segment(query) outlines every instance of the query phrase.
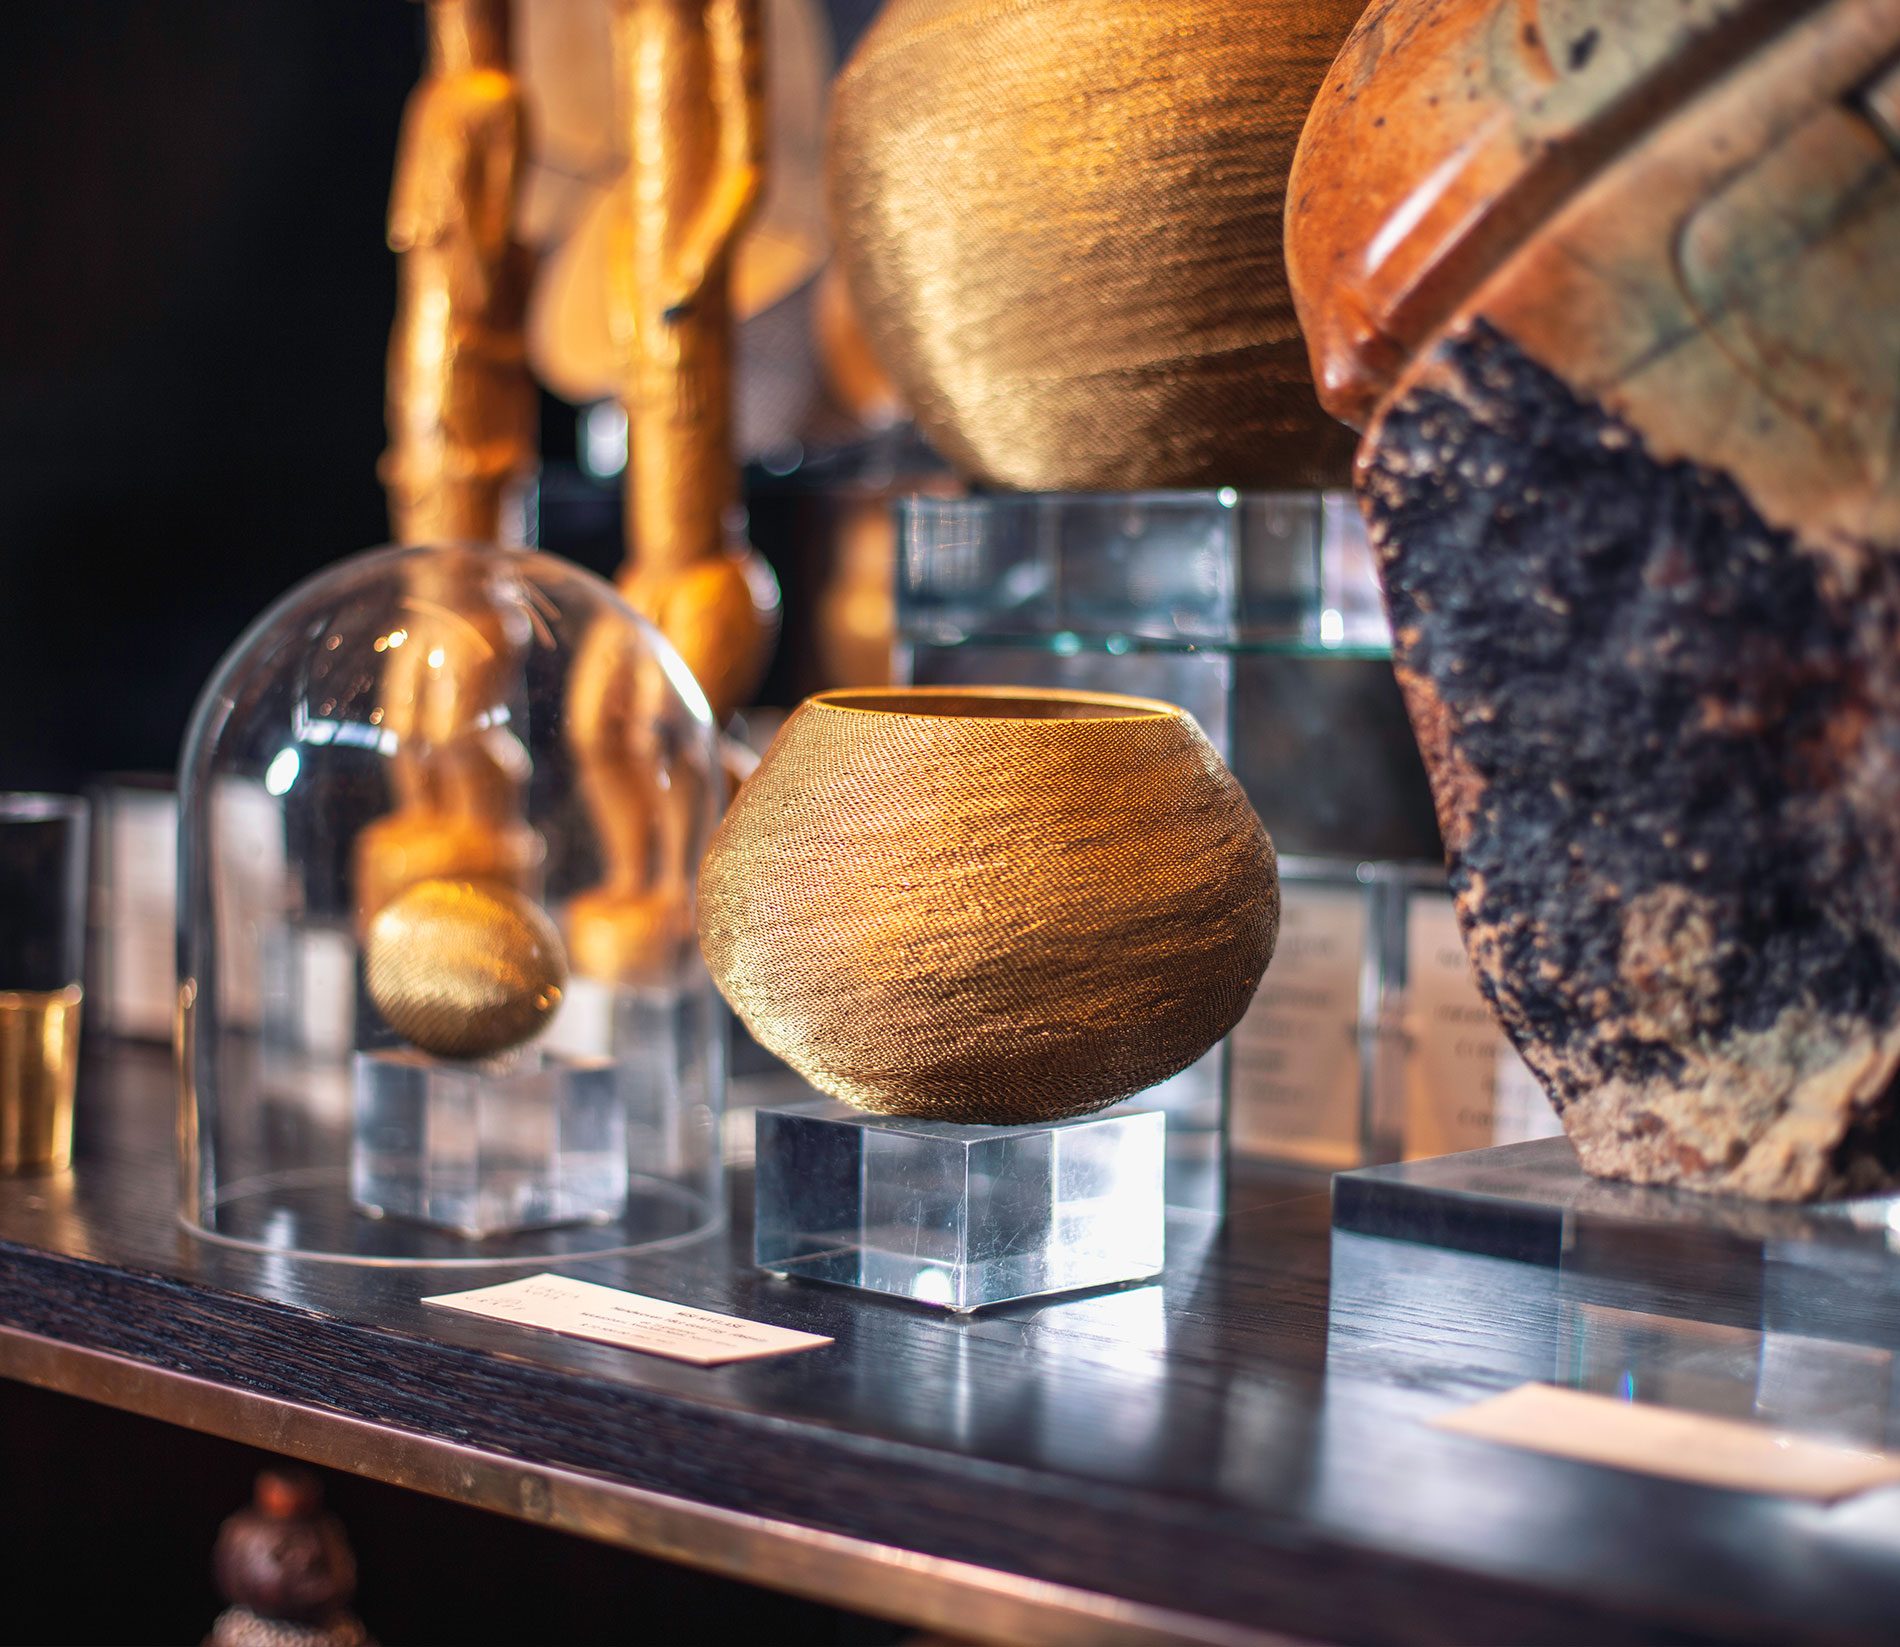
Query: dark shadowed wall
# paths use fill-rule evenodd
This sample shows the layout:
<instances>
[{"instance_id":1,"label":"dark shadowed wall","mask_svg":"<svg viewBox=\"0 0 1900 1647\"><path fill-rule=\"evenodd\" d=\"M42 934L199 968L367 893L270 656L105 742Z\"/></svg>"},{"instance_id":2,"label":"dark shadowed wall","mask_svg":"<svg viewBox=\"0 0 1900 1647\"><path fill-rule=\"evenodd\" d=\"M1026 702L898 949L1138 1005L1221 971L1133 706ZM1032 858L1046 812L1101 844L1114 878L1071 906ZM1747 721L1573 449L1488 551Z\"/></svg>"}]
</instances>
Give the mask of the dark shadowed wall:
<instances>
[{"instance_id":1,"label":"dark shadowed wall","mask_svg":"<svg viewBox=\"0 0 1900 1647\"><path fill-rule=\"evenodd\" d=\"M421 8L407 0L5 0L0 5L0 787L73 786L100 770L170 767L196 689L245 622L275 595L320 564L383 539L385 514L373 467L382 442L381 381L395 282L382 227L398 118L421 61ZM552 405L542 423L549 456L572 455L572 418ZM841 47L874 9L871 0L835 0Z\"/></svg>"}]
</instances>

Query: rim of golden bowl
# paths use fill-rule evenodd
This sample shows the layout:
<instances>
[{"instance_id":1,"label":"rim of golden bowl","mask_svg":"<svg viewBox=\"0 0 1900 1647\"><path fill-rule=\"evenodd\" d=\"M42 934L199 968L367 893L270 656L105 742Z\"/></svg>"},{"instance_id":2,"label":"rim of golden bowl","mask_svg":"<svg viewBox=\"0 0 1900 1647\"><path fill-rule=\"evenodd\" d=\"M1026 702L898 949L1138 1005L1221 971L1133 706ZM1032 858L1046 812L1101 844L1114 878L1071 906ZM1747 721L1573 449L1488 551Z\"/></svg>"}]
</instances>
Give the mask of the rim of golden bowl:
<instances>
[{"instance_id":1,"label":"rim of golden bowl","mask_svg":"<svg viewBox=\"0 0 1900 1647\"><path fill-rule=\"evenodd\" d=\"M1187 713L1178 706L1158 700L1111 693L1055 688L1000 686L845 687L818 693L807 701L812 707L861 714L881 714L931 720L965 719L1030 724L1102 722L1135 719L1184 719ZM1010 713L1010 705L1021 706L1023 713Z\"/></svg>"}]
</instances>

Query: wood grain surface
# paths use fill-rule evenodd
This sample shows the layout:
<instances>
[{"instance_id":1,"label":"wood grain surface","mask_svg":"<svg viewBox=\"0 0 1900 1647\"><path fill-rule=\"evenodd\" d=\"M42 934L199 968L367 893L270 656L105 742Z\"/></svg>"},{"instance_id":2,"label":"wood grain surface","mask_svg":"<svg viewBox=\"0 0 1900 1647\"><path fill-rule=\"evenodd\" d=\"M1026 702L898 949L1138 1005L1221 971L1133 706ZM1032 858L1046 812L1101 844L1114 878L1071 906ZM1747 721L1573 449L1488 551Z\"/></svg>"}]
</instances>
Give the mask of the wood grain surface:
<instances>
[{"instance_id":1,"label":"wood grain surface","mask_svg":"<svg viewBox=\"0 0 1900 1647\"><path fill-rule=\"evenodd\" d=\"M1243 1180L1224 1226L1177 1218L1160 1285L1006 1309L963 1322L893 1301L768 1279L752 1269L745 1180L730 1234L666 1253L571 1266L590 1279L835 1337L832 1347L775 1361L705 1370L420 1307L442 1275L264 1258L199 1242L175 1222L169 1061L154 1051L95 1056L82 1078L78 1164L68 1178L0 1183L0 1336L39 1335L41 1360L0 1353L12 1374L55 1383L63 1366L96 1364L95 1399L153 1408L159 1380L281 1412L286 1451L327 1427L346 1440L330 1456L363 1474L467 1498L483 1461L517 1469L515 1514L538 1520L571 1479L654 1494L726 1517L673 1557L728 1571L741 1561L717 1527L781 1528L885 1551L891 1612L937 1624L905 1568L967 1563L1035 1601L1042 1585L1191 1619L1181 1638L1413 1642L1886 1642L1900 1608L1900 1519L1888 1494L1826 1512L1508 1452L1426 1428L1426 1420L1457 1402L1558 1372L1558 1341L1528 1285L1536 1266L1345 1236L1337 1294L1329 1297L1329 1207L1312 1182ZM1158 1639L1168 1630L1037 1629L1034 1605L1011 1624L1018 1639ZM813 1593L808 1575L752 1566L747 1577Z\"/></svg>"}]
</instances>

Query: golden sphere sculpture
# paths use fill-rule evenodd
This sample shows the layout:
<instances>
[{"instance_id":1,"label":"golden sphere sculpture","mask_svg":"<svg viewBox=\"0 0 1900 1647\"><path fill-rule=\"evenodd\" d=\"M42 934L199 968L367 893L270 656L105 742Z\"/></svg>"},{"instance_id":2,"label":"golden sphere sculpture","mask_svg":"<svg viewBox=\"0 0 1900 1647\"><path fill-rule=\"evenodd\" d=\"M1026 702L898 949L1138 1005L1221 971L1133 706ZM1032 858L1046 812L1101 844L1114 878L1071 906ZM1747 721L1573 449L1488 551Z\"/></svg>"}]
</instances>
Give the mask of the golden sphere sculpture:
<instances>
[{"instance_id":1,"label":"golden sphere sculpture","mask_svg":"<svg viewBox=\"0 0 1900 1647\"><path fill-rule=\"evenodd\" d=\"M868 339L932 441L963 472L995 484L1034 490L1303 485L1343 479L1351 442L1316 402L1282 262L1282 217L1289 169L1306 111L1363 0L1037 0L888 0L836 84L826 172L839 255Z\"/></svg>"},{"instance_id":2,"label":"golden sphere sculpture","mask_svg":"<svg viewBox=\"0 0 1900 1647\"><path fill-rule=\"evenodd\" d=\"M699 935L714 980L756 1038L820 1089L870 1112L982 1125L1039 1122L1086 1114L1144 1089L1193 1063L1242 1017L1272 956L1280 915L1274 847L1238 785L1190 715L1168 704L1118 696L1008 688L864 689L819 694L791 716L728 812L700 872Z\"/></svg>"},{"instance_id":3,"label":"golden sphere sculpture","mask_svg":"<svg viewBox=\"0 0 1900 1647\"><path fill-rule=\"evenodd\" d=\"M502 1053L527 1041L549 1021L562 1000L569 969L559 933L547 914L530 899L506 885L434 877L414 883L396 895L370 920L365 939L365 980L374 1005L390 1027L421 1051L444 1058L475 1059Z\"/></svg>"}]
</instances>

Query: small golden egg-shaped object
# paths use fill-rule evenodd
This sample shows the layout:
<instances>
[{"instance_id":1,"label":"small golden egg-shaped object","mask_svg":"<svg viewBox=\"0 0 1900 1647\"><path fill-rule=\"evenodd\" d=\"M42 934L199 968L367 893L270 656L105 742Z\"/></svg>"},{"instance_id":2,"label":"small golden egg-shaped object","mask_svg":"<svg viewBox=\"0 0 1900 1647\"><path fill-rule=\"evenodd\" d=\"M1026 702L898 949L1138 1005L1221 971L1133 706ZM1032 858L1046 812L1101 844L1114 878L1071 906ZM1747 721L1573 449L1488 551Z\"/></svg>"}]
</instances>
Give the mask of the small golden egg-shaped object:
<instances>
[{"instance_id":1,"label":"small golden egg-shaped object","mask_svg":"<svg viewBox=\"0 0 1900 1647\"><path fill-rule=\"evenodd\" d=\"M370 922L366 937L366 980L371 999L387 1023L414 1046L435 1056L468 1059L490 1056L520 1045L545 1025L559 1006L569 973L565 952L555 924L535 902L503 884L433 877L410 885L381 909Z\"/></svg>"}]
</instances>

